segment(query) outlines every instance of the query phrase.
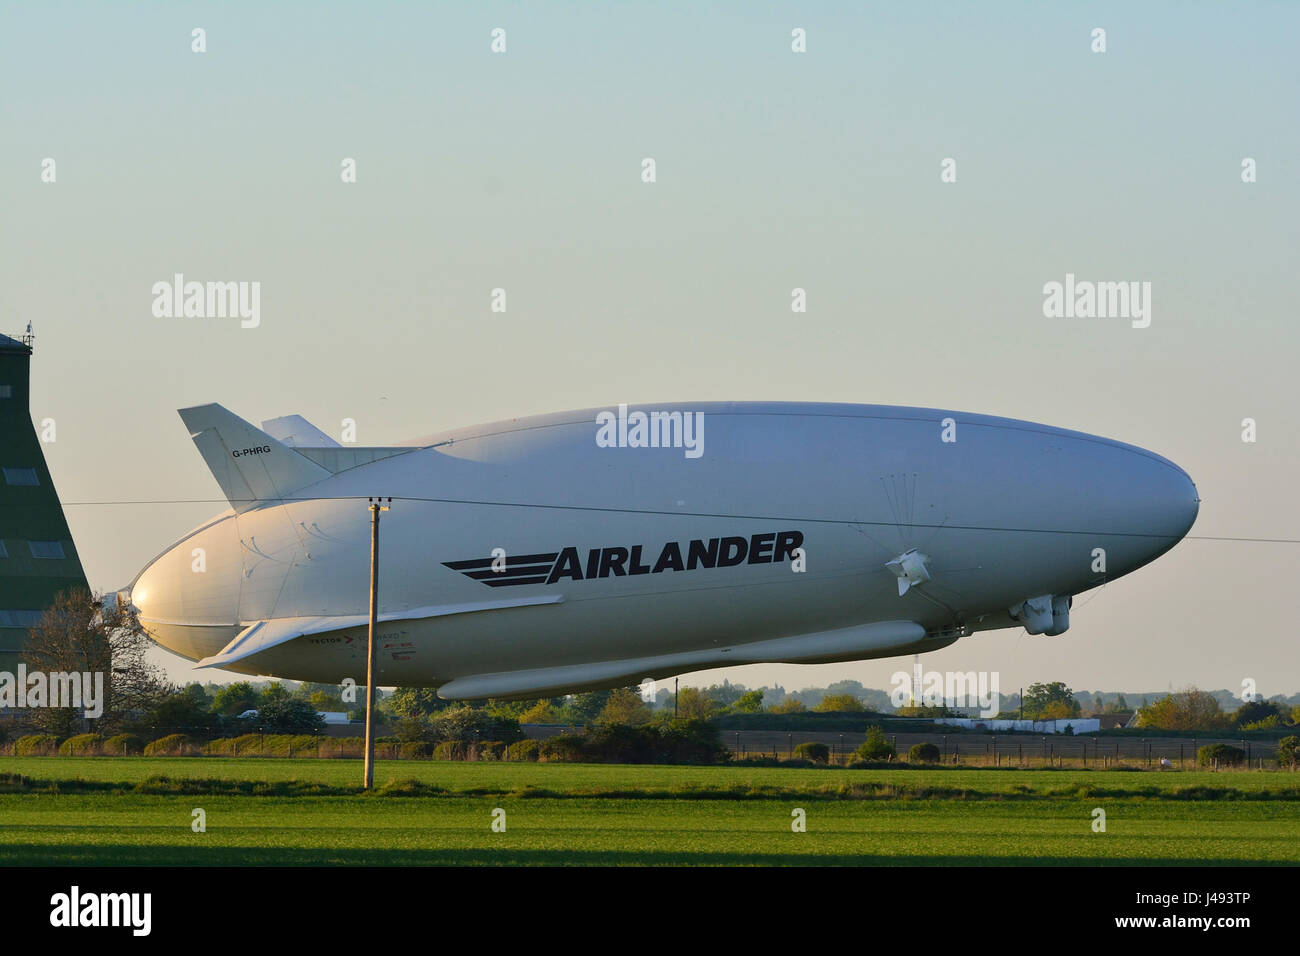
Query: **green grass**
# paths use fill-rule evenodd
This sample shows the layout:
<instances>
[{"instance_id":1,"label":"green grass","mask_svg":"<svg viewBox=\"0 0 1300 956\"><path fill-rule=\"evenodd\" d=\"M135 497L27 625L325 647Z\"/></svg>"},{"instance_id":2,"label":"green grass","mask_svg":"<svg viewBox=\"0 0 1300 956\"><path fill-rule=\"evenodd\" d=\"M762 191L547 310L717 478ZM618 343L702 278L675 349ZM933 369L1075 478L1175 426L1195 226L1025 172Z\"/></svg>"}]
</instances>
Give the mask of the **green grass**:
<instances>
[{"instance_id":1,"label":"green grass","mask_svg":"<svg viewBox=\"0 0 1300 956\"><path fill-rule=\"evenodd\" d=\"M397 784L378 794L358 794L359 761L186 758L31 758L0 760L0 773L22 774L31 789L0 793L0 865L558 864L990 864L994 865L1293 864L1300 861L1300 780L1292 774L964 770L820 770L773 768L385 762L378 765L375 782ZM266 781L273 796L237 796L254 781ZM1093 808L1106 809L1107 833L1091 832ZM807 833L790 831L794 807L807 813ZM206 811L207 833L191 832L192 809ZM506 810L507 832L491 832L492 809Z\"/></svg>"}]
</instances>

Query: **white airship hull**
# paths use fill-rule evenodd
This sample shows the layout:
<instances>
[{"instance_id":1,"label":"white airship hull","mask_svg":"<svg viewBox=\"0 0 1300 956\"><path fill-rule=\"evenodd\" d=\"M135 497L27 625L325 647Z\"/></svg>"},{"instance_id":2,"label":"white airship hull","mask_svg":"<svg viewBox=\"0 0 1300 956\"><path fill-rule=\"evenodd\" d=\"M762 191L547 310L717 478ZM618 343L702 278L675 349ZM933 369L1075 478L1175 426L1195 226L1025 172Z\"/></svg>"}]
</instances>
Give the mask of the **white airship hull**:
<instances>
[{"instance_id":1,"label":"white airship hull","mask_svg":"<svg viewBox=\"0 0 1300 956\"><path fill-rule=\"evenodd\" d=\"M437 435L398 449L289 448L214 405L181 412L233 508L183 539L148 566L132 586L132 600L155 640L183 656L232 671L320 681L365 680L371 495L394 498L381 520L379 679L383 685L437 686L446 697L531 696L619 684L734 663L870 659L937 649L974 630L1025 625L1051 634L1053 596L1068 627L1068 597L1147 564L1186 534L1197 514L1196 490L1185 473L1163 458L1122 443L1025 422L927 409L786 402L640 406L641 411L703 415L698 458L682 447L605 447L597 441L599 409L524 419Z\"/></svg>"}]
</instances>

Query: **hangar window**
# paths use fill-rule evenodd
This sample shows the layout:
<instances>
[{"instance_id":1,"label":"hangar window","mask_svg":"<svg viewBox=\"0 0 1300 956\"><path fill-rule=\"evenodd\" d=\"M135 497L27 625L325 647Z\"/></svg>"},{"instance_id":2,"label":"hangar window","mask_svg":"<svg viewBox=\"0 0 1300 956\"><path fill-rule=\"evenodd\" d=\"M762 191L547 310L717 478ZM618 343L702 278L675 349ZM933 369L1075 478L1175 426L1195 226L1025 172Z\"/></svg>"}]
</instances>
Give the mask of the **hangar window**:
<instances>
[{"instance_id":1,"label":"hangar window","mask_svg":"<svg viewBox=\"0 0 1300 956\"><path fill-rule=\"evenodd\" d=\"M32 627L38 625L42 616L42 611L32 610L0 610L0 627Z\"/></svg>"},{"instance_id":2,"label":"hangar window","mask_svg":"<svg viewBox=\"0 0 1300 956\"><path fill-rule=\"evenodd\" d=\"M29 547L33 558L50 559L61 559L66 558L62 543L58 541L28 541Z\"/></svg>"},{"instance_id":3,"label":"hangar window","mask_svg":"<svg viewBox=\"0 0 1300 956\"><path fill-rule=\"evenodd\" d=\"M0 558L7 558L8 556L7 550L2 540L0 540Z\"/></svg>"},{"instance_id":4,"label":"hangar window","mask_svg":"<svg viewBox=\"0 0 1300 956\"><path fill-rule=\"evenodd\" d=\"M5 482L10 485L39 486L39 479L35 468L11 468L7 467L2 469Z\"/></svg>"},{"instance_id":5,"label":"hangar window","mask_svg":"<svg viewBox=\"0 0 1300 956\"><path fill-rule=\"evenodd\" d=\"M12 385L4 384L0 386L0 399L12 398Z\"/></svg>"}]
</instances>

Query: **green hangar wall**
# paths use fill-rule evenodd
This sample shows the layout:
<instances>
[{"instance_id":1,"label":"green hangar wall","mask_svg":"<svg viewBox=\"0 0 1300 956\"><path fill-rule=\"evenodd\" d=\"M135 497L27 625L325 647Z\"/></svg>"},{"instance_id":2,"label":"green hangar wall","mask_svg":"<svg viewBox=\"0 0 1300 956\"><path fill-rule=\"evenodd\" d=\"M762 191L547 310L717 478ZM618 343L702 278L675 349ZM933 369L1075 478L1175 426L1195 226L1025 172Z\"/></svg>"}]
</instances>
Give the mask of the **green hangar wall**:
<instances>
[{"instance_id":1,"label":"green hangar wall","mask_svg":"<svg viewBox=\"0 0 1300 956\"><path fill-rule=\"evenodd\" d=\"M49 471L29 412L30 342L0 334L0 670L14 672L28 631L61 590L88 585Z\"/></svg>"}]
</instances>

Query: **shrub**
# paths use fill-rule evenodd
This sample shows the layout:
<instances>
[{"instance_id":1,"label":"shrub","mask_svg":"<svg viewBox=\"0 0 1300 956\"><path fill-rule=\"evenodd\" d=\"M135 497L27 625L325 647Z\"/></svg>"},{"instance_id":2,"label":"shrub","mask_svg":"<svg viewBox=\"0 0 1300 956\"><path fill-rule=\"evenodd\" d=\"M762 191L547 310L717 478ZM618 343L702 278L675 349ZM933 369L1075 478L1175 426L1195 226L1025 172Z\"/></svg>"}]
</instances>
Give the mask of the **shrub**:
<instances>
[{"instance_id":1,"label":"shrub","mask_svg":"<svg viewBox=\"0 0 1300 956\"><path fill-rule=\"evenodd\" d=\"M138 755L142 754L145 743L144 739L136 734L124 733L110 737L103 742L102 752L107 755Z\"/></svg>"},{"instance_id":2,"label":"shrub","mask_svg":"<svg viewBox=\"0 0 1300 956\"><path fill-rule=\"evenodd\" d=\"M14 746L14 756L51 756L56 754L59 743L59 737L49 734L37 734L20 737L16 740Z\"/></svg>"},{"instance_id":3,"label":"shrub","mask_svg":"<svg viewBox=\"0 0 1300 956\"><path fill-rule=\"evenodd\" d=\"M262 743L265 735L255 733L250 733L241 735L229 740L232 755L258 755L262 753Z\"/></svg>"},{"instance_id":4,"label":"shrub","mask_svg":"<svg viewBox=\"0 0 1300 956\"><path fill-rule=\"evenodd\" d=\"M395 721L393 725L395 738L403 742L430 742L434 740L434 727L426 717L411 717Z\"/></svg>"},{"instance_id":5,"label":"shrub","mask_svg":"<svg viewBox=\"0 0 1300 956\"><path fill-rule=\"evenodd\" d=\"M102 752L102 746L105 739L103 735L96 733L87 733L70 737L61 744L58 751L61 756L90 756L97 755Z\"/></svg>"},{"instance_id":6,"label":"shrub","mask_svg":"<svg viewBox=\"0 0 1300 956\"><path fill-rule=\"evenodd\" d=\"M189 737L183 734L170 734L144 745L144 756L175 756L190 755L194 752L192 743Z\"/></svg>"},{"instance_id":7,"label":"shrub","mask_svg":"<svg viewBox=\"0 0 1300 956\"><path fill-rule=\"evenodd\" d=\"M581 762L586 759L583 746L584 742L581 737L560 735L543 740L538 743L538 759L543 762Z\"/></svg>"},{"instance_id":8,"label":"shrub","mask_svg":"<svg viewBox=\"0 0 1300 956\"><path fill-rule=\"evenodd\" d=\"M718 739L716 729L705 720L661 720L648 726L600 725L584 736L558 736L539 743L539 760L559 762L658 763L716 763L730 756Z\"/></svg>"},{"instance_id":9,"label":"shrub","mask_svg":"<svg viewBox=\"0 0 1300 956\"><path fill-rule=\"evenodd\" d=\"M889 760L896 757L896 750L886 739L882 729L877 725L873 725L868 728L866 739L855 753L860 760L867 761L876 761Z\"/></svg>"},{"instance_id":10,"label":"shrub","mask_svg":"<svg viewBox=\"0 0 1300 956\"><path fill-rule=\"evenodd\" d=\"M1198 748L1197 753L1197 764L1203 766L1237 766L1245 761L1245 753L1242 749L1226 744L1211 744Z\"/></svg>"},{"instance_id":11,"label":"shrub","mask_svg":"<svg viewBox=\"0 0 1300 956\"><path fill-rule=\"evenodd\" d=\"M502 741L483 741L476 745L477 756L479 760L488 761L501 761L504 757L505 750L507 745Z\"/></svg>"},{"instance_id":12,"label":"shrub","mask_svg":"<svg viewBox=\"0 0 1300 956\"><path fill-rule=\"evenodd\" d=\"M400 759L428 759L434 755L434 744L423 741L407 741L398 745L398 755Z\"/></svg>"},{"instance_id":13,"label":"shrub","mask_svg":"<svg viewBox=\"0 0 1300 956\"><path fill-rule=\"evenodd\" d=\"M1300 761L1300 736L1291 735L1278 740L1277 759L1279 766L1286 766L1294 769Z\"/></svg>"},{"instance_id":14,"label":"shrub","mask_svg":"<svg viewBox=\"0 0 1300 956\"><path fill-rule=\"evenodd\" d=\"M467 747L462 741L450 740L437 743L433 749L433 758L439 760L465 760Z\"/></svg>"},{"instance_id":15,"label":"shrub","mask_svg":"<svg viewBox=\"0 0 1300 956\"><path fill-rule=\"evenodd\" d=\"M908 751L908 763L935 763L939 761L941 756L938 746L929 742L914 744Z\"/></svg>"},{"instance_id":16,"label":"shrub","mask_svg":"<svg viewBox=\"0 0 1300 956\"><path fill-rule=\"evenodd\" d=\"M539 741L532 739L524 739L508 745L506 749L506 758L511 761L537 761L539 756Z\"/></svg>"},{"instance_id":17,"label":"shrub","mask_svg":"<svg viewBox=\"0 0 1300 956\"><path fill-rule=\"evenodd\" d=\"M830 749L826 744L818 742L806 742L795 746L794 753L799 759L816 763L824 764L829 761Z\"/></svg>"},{"instance_id":18,"label":"shrub","mask_svg":"<svg viewBox=\"0 0 1300 956\"><path fill-rule=\"evenodd\" d=\"M768 765L775 765L784 767L805 768L810 768L824 765L826 760L816 761L806 758L796 757L773 761L772 758L766 758Z\"/></svg>"},{"instance_id":19,"label":"shrub","mask_svg":"<svg viewBox=\"0 0 1300 956\"><path fill-rule=\"evenodd\" d=\"M433 714L429 719L428 739L439 741L456 741L467 743L477 740L501 740L509 742L517 741L523 737L518 720L509 716L467 706L449 708Z\"/></svg>"}]
</instances>

